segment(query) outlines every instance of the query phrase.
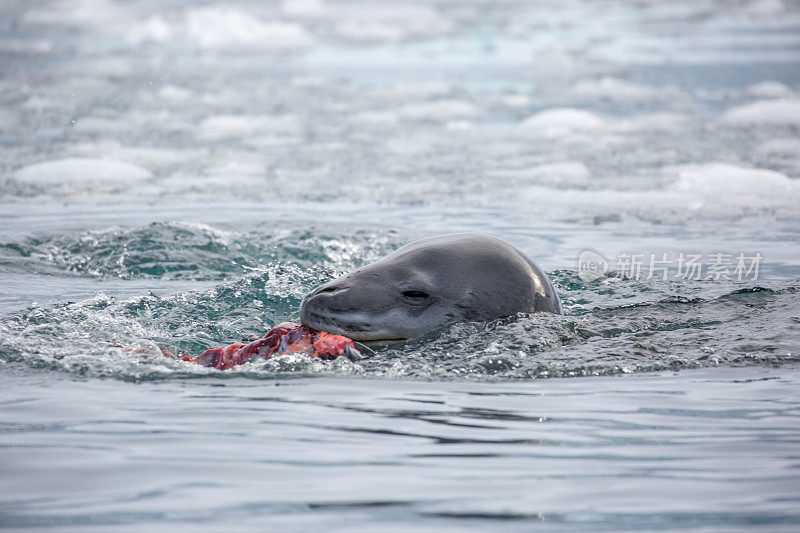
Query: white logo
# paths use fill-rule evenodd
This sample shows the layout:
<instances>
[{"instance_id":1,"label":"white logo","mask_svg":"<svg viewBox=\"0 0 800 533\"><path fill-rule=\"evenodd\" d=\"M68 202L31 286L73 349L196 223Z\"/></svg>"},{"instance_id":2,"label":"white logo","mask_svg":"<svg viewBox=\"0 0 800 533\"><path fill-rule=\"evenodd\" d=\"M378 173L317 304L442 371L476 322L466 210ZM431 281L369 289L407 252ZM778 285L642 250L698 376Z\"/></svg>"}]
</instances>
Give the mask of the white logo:
<instances>
[{"instance_id":1,"label":"white logo","mask_svg":"<svg viewBox=\"0 0 800 533\"><path fill-rule=\"evenodd\" d=\"M590 282L598 279L604 276L608 270L608 262L603 256L598 253L591 250L582 250L578 257L578 274L581 279L586 282Z\"/></svg>"}]
</instances>

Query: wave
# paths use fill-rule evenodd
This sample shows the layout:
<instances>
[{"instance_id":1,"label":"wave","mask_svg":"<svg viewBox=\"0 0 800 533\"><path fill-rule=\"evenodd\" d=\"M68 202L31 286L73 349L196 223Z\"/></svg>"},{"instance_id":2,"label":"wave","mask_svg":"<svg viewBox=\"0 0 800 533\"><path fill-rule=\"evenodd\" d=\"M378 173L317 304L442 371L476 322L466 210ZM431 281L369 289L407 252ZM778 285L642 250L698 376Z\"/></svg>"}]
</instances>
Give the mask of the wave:
<instances>
[{"instance_id":1,"label":"wave","mask_svg":"<svg viewBox=\"0 0 800 533\"><path fill-rule=\"evenodd\" d=\"M711 366L784 364L800 360L800 306L798 282L741 286L722 291L712 282L682 283L680 292L674 284L612 279L583 283L572 270L557 270L550 274L565 303L566 315L522 314L489 322L455 324L416 340L365 350L369 357L355 363L343 359L329 363L294 354L251 363L223 372L162 357L159 346L193 354L218 345L259 337L280 321L296 319L300 300L308 290L332 277L332 269L277 262L208 290L179 293L168 298L150 294L123 301L103 295L85 301L59 304L49 308L34 306L0 319L0 359L10 364L135 381L212 375L222 377L243 376L258 379L273 379L296 375L356 375L393 378L442 379L527 379L612 374ZM135 347L135 353L123 352L123 347Z\"/></svg>"},{"instance_id":2,"label":"wave","mask_svg":"<svg viewBox=\"0 0 800 533\"><path fill-rule=\"evenodd\" d=\"M0 244L0 265L8 270L72 275L92 278L220 280L265 268L270 264L281 261L305 267L320 266L332 270L342 270L373 261L399 247L399 239L376 232L359 232L345 236L323 231L294 229L242 232L226 231L204 224L176 222L155 222L143 227L125 228L116 227L65 234L47 234Z\"/></svg>"}]
</instances>

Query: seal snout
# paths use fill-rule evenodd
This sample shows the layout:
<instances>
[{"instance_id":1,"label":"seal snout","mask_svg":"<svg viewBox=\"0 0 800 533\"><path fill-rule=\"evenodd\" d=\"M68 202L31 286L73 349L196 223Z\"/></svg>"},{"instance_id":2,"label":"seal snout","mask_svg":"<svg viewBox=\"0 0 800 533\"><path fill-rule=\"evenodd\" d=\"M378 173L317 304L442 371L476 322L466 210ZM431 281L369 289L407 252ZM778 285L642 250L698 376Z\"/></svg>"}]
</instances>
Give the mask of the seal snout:
<instances>
[{"instance_id":1,"label":"seal snout","mask_svg":"<svg viewBox=\"0 0 800 533\"><path fill-rule=\"evenodd\" d=\"M314 329L326 331L330 331L336 328L331 315L336 306L335 305L337 298L341 293L346 292L347 288L338 279L323 285L306 295L301 303L300 312L300 321L305 325Z\"/></svg>"}]
</instances>

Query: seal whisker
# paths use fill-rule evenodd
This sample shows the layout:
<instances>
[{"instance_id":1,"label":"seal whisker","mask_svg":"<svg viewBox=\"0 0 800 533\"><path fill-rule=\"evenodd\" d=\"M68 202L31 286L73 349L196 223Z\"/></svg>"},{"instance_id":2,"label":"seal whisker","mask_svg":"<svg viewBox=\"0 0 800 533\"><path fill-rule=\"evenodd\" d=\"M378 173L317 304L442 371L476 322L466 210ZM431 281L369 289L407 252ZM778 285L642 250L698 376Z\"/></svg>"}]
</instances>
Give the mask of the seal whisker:
<instances>
[{"instance_id":1,"label":"seal whisker","mask_svg":"<svg viewBox=\"0 0 800 533\"><path fill-rule=\"evenodd\" d=\"M378 353L363 343L357 341L353 341L359 351L361 351L363 356L363 352L365 351L369 352L370 356L370 357L375 355Z\"/></svg>"}]
</instances>

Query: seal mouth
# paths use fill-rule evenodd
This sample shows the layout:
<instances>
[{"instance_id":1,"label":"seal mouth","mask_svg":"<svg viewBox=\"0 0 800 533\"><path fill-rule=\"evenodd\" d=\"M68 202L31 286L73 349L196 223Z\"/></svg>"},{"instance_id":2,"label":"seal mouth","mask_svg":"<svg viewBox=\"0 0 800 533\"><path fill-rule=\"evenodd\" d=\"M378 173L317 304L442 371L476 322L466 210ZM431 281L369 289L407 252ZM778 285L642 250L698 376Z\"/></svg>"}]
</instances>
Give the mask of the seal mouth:
<instances>
[{"instance_id":1,"label":"seal mouth","mask_svg":"<svg viewBox=\"0 0 800 533\"><path fill-rule=\"evenodd\" d=\"M364 343L392 343L407 340L407 337L386 337L373 335L369 329L349 324L349 328L342 325L335 318L310 311L306 306L301 309L300 321L304 325L313 329L347 337L352 340Z\"/></svg>"}]
</instances>

